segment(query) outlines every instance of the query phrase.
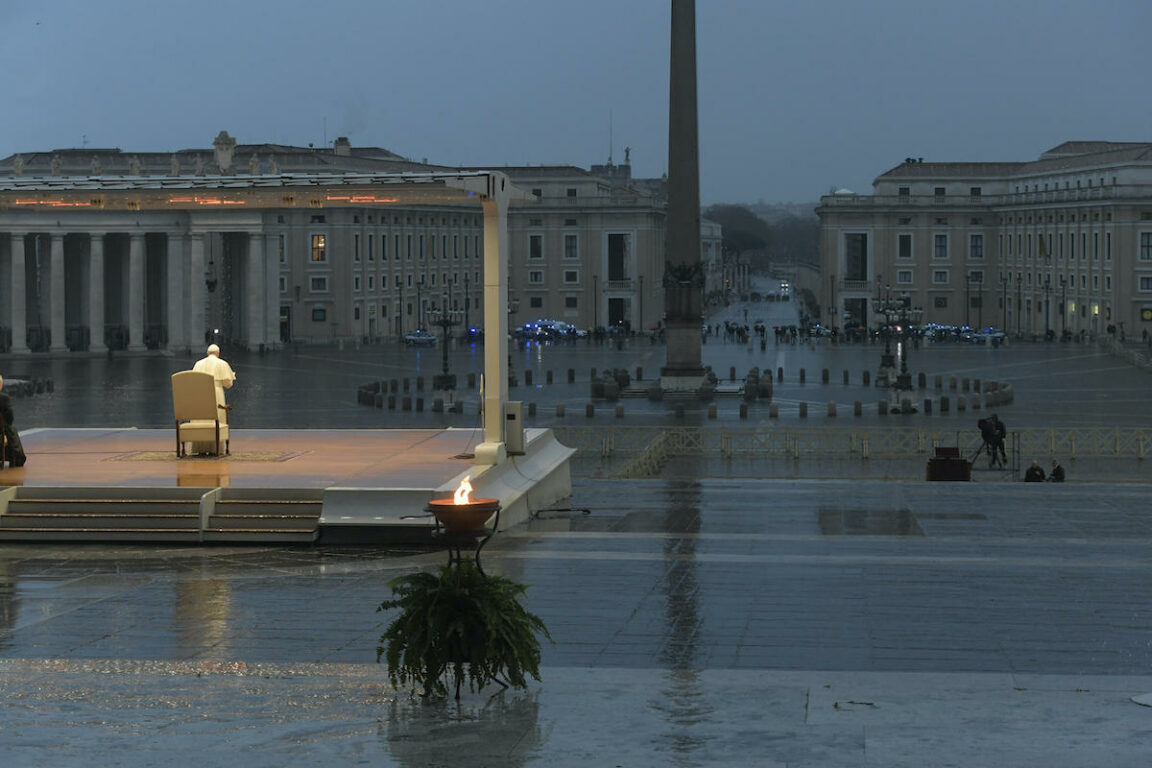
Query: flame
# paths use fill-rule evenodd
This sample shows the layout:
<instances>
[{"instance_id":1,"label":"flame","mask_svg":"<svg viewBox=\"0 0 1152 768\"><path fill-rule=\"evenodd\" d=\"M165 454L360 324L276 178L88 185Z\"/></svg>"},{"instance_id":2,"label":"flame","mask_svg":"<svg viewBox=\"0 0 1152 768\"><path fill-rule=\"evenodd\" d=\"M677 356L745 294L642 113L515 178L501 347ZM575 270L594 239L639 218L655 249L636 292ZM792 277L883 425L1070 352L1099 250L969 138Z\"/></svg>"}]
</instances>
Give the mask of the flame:
<instances>
[{"instance_id":1,"label":"flame","mask_svg":"<svg viewBox=\"0 0 1152 768\"><path fill-rule=\"evenodd\" d=\"M455 505L461 505L470 503L470 494L473 489L469 481L471 476L466 476L462 481L460 485L454 494L453 500Z\"/></svg>"}]
</instances>

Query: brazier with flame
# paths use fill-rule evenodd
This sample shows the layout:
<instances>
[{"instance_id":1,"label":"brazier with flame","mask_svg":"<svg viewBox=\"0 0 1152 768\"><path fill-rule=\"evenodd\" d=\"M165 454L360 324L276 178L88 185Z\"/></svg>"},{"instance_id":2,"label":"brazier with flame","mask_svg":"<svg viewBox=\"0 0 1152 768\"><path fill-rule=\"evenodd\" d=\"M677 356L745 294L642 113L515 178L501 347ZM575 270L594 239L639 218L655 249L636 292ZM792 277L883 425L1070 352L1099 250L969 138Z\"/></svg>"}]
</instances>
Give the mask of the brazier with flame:
<instances>
[{"instance_id":1,"label":"brazier with flame","mask_svg":"<svg viewBox=\"0 0 1152 768\"><path fill-rule=\"evenodd\" d=\"M467 476L462 481L452 498L431 500L427 506L448 535L468 535L475 536L484 534L487 521L500 512L499 499L471 498L472 487Z\"/></svg>"}]
</instances>

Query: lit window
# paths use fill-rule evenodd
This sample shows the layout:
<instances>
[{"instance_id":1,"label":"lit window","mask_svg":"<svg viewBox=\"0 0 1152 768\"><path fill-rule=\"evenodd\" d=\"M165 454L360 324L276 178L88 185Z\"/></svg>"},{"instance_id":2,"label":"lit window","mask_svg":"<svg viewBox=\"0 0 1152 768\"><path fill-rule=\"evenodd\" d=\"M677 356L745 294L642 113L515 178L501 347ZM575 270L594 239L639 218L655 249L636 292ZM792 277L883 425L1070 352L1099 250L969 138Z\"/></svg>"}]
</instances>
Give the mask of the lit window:
<instances>
[{"instance_id":1,"label":"lit window","mask_svg":"<svg viewBox=\"0 0 1152 768\"><path fill-rule=\"evenodd\" d=\"M311 237L311 260L314 262L323 262L327 261L326 252L326 235L322 234L313 234Z\"/></svg>"}]
</instances>

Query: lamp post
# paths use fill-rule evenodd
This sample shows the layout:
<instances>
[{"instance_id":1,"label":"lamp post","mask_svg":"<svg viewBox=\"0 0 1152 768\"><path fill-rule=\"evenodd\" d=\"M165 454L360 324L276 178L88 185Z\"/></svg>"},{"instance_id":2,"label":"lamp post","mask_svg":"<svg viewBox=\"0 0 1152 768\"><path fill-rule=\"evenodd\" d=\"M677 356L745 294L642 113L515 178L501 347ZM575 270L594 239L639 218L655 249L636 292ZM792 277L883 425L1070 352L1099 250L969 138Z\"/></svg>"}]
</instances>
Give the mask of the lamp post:
<instances>
[{"instance_id":1,"label":"lamp post","mask_svg":"<svg viewBox=\"0 0 1152 768\"><path fill-rule=\"evenodd\" d=\"M422 295L422 289L424 285L424 279L422 275L417 283L417 328L421 330L424 328L423 320Z\"/></svg>"},{"instance_id":2,"label":"lamp post","mask_svg":"<svg viewBox=\"0 0 1152 768\"><path fill-rule=\"evenodd\" d=\"M878 289L877 297L873 301L873 308L876 313L883 316L885 321L885 348L881 362L881 368L877 377L877 386L889 386L894 406L894 413L910 413L916 410L903 395L913 389L910 375L907 368L907 350L910 331L909 324L920 319L923 313L922 309L911 307L911 297L907 294L897 298L892 298L890 286L885 286L885 293L881 296ZM893 333L893 322L898 335L900 366L899 373L895 374L896 368L895 357L892 353L890 344Z\"/></svg>"},{"instance_id":3,"label":"lamp post","mask_svg":"<svg viewBox=\"0 0 1152 768\"><path fill-rule=\"evenodd\" d=\"M471 333L471 328L469 320L470 299L469 284L469 276L467 270L464 273L464 330L466 334Z\"/></svg>"},{"instance_id":4,"label":"lamp post","mask_svg":"<svg viewBox=\"0 0 1152 768\"><path fill-rule=\"evenodd\" d=\"M1062 331L1062 338L1066 335L1067 329L1067 313L1066 290L1067 285L1066 276L1063 274L1059 274L1059 279L1061 290L1061 309Z\"/></svg>"},{"instance_id":5,"label":"lamp post","mask_svg":"<svg viewBox=\"0 0 1152 768\"><path fill-rule=\"evenodd\" d=\"M1051 291L1050 274L1045 274L1044 286L1045 300L1045 340L1049 339L1051 334L1050 321L1050 295Z\"/></svg>"},{"instance_id":6,"label":"lamp post","mask_svg":"<svg viewBox=\"0 0 1152 768\"><path fill-rule=\"evenodd\" d=\"M594 312L593 333L599 328L598 317L599 296L598 293L598 275L594 274L592 277L593 281L593 286L592 299Z\"/></svg>"},{"instance_id":7,"label":"lamp post","mask_svg":"<svg viewBox=\"0 0 1152 768\"><path fill-rule=\"evenodd\" d=\"M1000 274L1000 278L1002 286L1002 294L1001 299L1003 318L1001 329L1006 332L1007 330L1007 291L1008 277L1002 271Z\"/></svg>"},{"instance_id":8,"label":"lamp post","mask_svg":"<svg viewBox=\"0 0 1152 768\"><path fill-rule=\"evenodd\" d=\"M1019 337L1021 332L1021 320L1022 298L1022 286L1023 280L1022 276L1017 275L1016 281L1017 293L1017 301L1015 309L1016 313L1017 337Z\"/></svg>"},{"instance_id":9,"label":"lamp post","mask_svg":"<svg viewBox=\"0 0 1152 768\"><path fill-rule=\"evenodd\" d=\"M451 336L450 329L458 324L459 310L449 309L450 299L449 295L445 294L442 300L442 307L438 310L434 308L430 310L430 315L436 316L432 323L441 329L440 339L442 350L442 374L433 377L433 389L441 391L453 391L456 387L456 375L449 373L448 354L449 340Z\"/></svg>"}]
</instances>

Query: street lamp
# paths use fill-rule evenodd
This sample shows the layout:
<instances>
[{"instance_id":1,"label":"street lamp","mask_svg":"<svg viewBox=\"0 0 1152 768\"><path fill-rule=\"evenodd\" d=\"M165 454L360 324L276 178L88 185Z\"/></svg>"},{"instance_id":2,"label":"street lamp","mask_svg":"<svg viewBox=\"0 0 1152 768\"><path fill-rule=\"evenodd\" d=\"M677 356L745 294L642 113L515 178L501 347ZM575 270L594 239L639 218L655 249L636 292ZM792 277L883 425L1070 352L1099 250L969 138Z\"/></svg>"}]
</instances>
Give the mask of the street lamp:
<instances>
[{"instance_id":1,"label":"street lamp","mask_svg":"<svg viewBox=\"0 0 1152 768\"><path fill-rule=\"evenodd\" d=\"M1045 340L1049 340L1051 332L1050 325L1050 298L1051 287L1049 274L1045 274L1044 286L1045 300Z\"/></svg>"},{"instance_id":2,"label":"street lamp","mask_svg":"<svg viewBox=\"0 0 1152 768\"><path fill-rule=\"evenodd\" d=\"M1022 286L1023 280L1022 276L1018 274L1016 278L1017 296L1017 302L1015 307L1017 330L1017 337L1019 337L1021 332L1022 295Z\"/></svg>"},{"instance_id":3,"label":"street lamp","mask_svg":"<svg viewBox=\"0 0 1152 768\"><path fill-rule=\"evenodd\" d=\"M1059 274L1059 279L1061 290L1061 309L1062 331L1062 338L1066 335L1067 329L1067 313L1066 290L1066 276L1063 274Z\"/></svg>"},{"instance_id":4,"label":"street lamp","mask_svg":"<svg viewBox=\"0 0 1152 768\"><path fill-rule=\"evenodd\" d=\"M424 285L424 278L422 274L417 284L417 328L423 330L424 326L422 316L423 309L422 306L422 289Z\"/></svg>"},{"instance_id":5,"label":"street lamp","mask_svg":"<svg viewBox=\"0 0 1152 768\"><path fill-rule=\"evenodd\" d=\"M433 389L440 391L450 391L456 389L456 375L449 373L448 356L448 347L451 336L450 329L459 323L460 310L449 309L450 303L450 296L446 293L442 299L443 303L441 309L432 308L429 313L437 318L432 323L441 329L440 340L442 348L442 374L433 377Z\"/></svg>"},{"instance_id":6,"label":"street lamp","mask_svg":"<svg viewBox=\"0 0 1152 768\"><path fill-rule=\"evenodd\" d=\"M1002 294L1001 299L1003 319L1001 330L1007 332L1007 285L1009 281L1009 277L1002 272L1000 274L1000 278L1002 286Z\"/></svg>"}]
</instances>

